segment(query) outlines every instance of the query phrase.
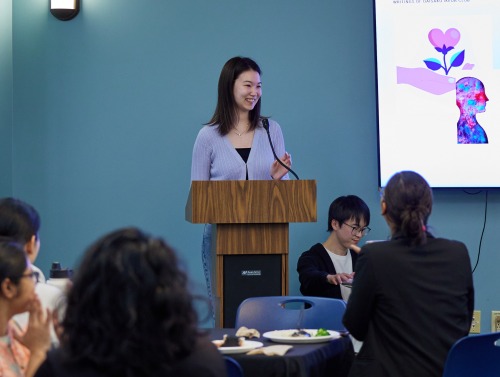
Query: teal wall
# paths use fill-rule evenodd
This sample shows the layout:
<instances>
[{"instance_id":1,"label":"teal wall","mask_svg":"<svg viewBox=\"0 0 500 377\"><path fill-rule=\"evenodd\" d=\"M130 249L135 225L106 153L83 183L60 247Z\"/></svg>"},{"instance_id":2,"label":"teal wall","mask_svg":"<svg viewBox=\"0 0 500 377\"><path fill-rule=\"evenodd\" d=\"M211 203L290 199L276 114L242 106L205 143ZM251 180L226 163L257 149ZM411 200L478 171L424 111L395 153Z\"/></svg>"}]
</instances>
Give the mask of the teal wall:
<instances>
[{"instance_id":1,"label":"teal wall","mask_svg":"<svg viewBox=\"0 0 500 377\"><path fill-rule=\"evenodd\" d=\"M0 0L0 196L12 195L12 125L13 85L12 56L12 0Z\"/></svg>"},{"instance_id":2,"label":"teal wall","mask_svg":"<svg viewBox=\"0 0 500 377\"><path fill-rule=\"evenodd\" d=\"M184 208L189 188L192 145L199 129L211 116L215 105L218 75L225 61L236 54L254 57L263 69L263 112L282 124L288 151L293 155L294 169L301 178L318 180L318 223L290 225L290 294L299 294L295 264L300 253L326 237L326 215L329 202L338 195L353 193L366 199L373 213L372 232L367 239L386 239L388 231L378 209L376 111L372 0L344 1L318 0L258 0L251 2L232 0L82 0L82 12L72 21L60 22L50 15L46 1L16 0L13 4L13 111L12 194L36 205L42 216L42 251L37 264L47 272L52 261L58 260L65 266L74 266L85 247L103 233L121 226L136 225L167 239L185 261L196 288L202 292L204 287L200 253L202 227L184 221ZM435 205L431 223L438 235L462 240L468 245L473 263L477 257L484 213L484 193L469 196L465 191L435 191ZM496 268L500 263L498 226L500 218L498 193L490 191L487 226L482 244L481 260L475 275L477 307L483 311L483 329L489 329L489 310L500 310L500 299L495 288L500 280ZM4 162L4 136L11 132L2 126L2 165L9 165L8 152ZM3 107L9 108L9 93L0 97Z\"/></svg>"}]
</instances>

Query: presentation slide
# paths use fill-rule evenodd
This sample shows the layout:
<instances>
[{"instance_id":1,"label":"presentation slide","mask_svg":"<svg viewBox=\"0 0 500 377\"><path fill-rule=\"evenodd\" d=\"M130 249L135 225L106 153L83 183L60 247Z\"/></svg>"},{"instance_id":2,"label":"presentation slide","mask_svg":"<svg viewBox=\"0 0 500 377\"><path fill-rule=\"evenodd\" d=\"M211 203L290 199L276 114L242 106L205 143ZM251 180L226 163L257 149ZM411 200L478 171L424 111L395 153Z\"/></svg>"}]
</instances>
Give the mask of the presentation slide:
<instances>
[{"instance_id":1,"label":"presentation slide","mask_svg":"<svg viewBox=\"0 0 500 377\"><path fill-rule=\"evenodd\" d=\"M412 170L420 173L434 188L500 188L500 0L374 0L375 18L379 154L379 184L383 187L394 173L404 170Z\"/></svg>"}]
</instances>

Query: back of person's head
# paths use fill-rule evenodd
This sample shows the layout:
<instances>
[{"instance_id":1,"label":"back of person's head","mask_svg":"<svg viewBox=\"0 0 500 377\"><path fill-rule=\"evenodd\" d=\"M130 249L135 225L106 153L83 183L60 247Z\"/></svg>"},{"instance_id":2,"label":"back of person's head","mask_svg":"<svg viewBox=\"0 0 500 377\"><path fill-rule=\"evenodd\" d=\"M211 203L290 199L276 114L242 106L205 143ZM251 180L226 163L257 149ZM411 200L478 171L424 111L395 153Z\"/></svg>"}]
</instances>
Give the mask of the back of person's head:
<instances>
[{"instance_id":1,"label":"back of person's head","mask_svg":"<svg viewBox=\"0 0 500 377\"><path fill-rule=\"evenodd\" d=\"M9 197L0 199L0 236L8 237L23 245L30 241L33 236L38 237L40 225L40 218L38 212L29 204L21 200Z\"/></svg>"},{"instance_id":2,"label":"back of person's head","mask_svg":"<svg viewBox=\"0 0 500 377\"><path fill-rule=\"evenodd\" d=\"M363 220L366 222L365 226L368 226L370 222L370 211L366 203L360 198L354 195L349 195L336 198L331 204L329 208L328 219L328 226L327 231L332 232L333 229L331 224L333 220L337 220L341 224L351 219L354 219L358 225Z\"/></svg>"},{"instance_id":3,"label":"back of person's head","mask_svg":"<svg viewBox=\"0 0 500 377\"><path fill-rule=\"evenodd\" d=\"M27 262L26 255L21 246L15 242L10 242L2 238L0 241L0 284L2 284L8 277L12 283L17 284L21 278L27 266ZM0 294L3 294L1 290L0 289Z\"/></svg>"},{"instance_id":4,"label":"back of person's head","mask_svg":"<svg viewBox=\"0 0 500 377\"><path fill-rule=\"evenodd\" d=\"M73 360L94 363L111 370L113 375L133 376L144 375L168 375L169 365L190 353L193 348L197 333L197 315L193 306L192 297L187 288L187 276L180 267L175 252L162 239L152 237L135 228L125 228L108 234L91 245L85 254L73 280L73 285L68 295L66 313L62 324L64 331L60 342L66 356Z\"/></svg>"},{"instance_id":5,"label":"back of person's head","mask_svg":"<svg viewBox=\"0 0 500 377\"><path fill-rule=\"evenodd\" d=\"M221 71L218 83L218 99L215 112L208 124L219 124L219 132L224 135L228 133L236 120L236 104L234 96L234 84L238 77L244 72L251 70L261 74L261 70L258 64L250 58L237 56L230 59L226 62ZM261 97L249 114L252 130L256 126L260 118L261 104Z\"/></svg>"},{"instance_id":6,"label":"back of person's head","mask_svg":"<svg viewBox=\"0 0 500 377\"><path fill-rule=\"evenodd\" d=\"M477 99L476 97L478 93L484 93L484 85L479 79L472 77L463 77L456 82L456 99L458 107L466 107L475 106Z\"/></svg>"},{"instance_id":7,"label":"back of person's head","mask_svg":"<svg viewBox=\"0 0 500 377\"><path fill-rule=\"evenodd\" d=\"M402 171L392 176L385 187L383 200L386 205L386 215L394 228L395 233L399 234L409 239L411 245L425 244L426 240L426 234L427 222L432 210L432 191L426 180L422 176L415 172L411 171Z\"/></svg>"}]
</instances>

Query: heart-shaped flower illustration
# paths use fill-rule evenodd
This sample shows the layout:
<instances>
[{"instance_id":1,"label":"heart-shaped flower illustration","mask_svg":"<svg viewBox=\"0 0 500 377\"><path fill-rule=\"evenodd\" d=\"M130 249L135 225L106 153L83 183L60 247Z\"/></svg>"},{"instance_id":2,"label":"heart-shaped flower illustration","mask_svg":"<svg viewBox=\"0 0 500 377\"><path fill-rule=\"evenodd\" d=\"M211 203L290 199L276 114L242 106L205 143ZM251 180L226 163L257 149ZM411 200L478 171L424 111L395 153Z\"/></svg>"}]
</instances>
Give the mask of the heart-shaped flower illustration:
<instances>
[{"instance_id":1,"label":"heart-shaped flower illustration","mask_svg":"<svg viewBox=\"0 0 500 377\"><path fill-rule=\"evenodd\" d=\"M436 28L429 31L428 38L431 44L440 52L438 49L445 49L449 47L455 47L460 40L460 33L457 29L453 28L448 29L444 34L442 30Z\"/></svg>"},{"instance_id":2,"label":"heart-shaped flower illustration","mask_svg":"<svg viewBox=\"0 0 500 377\"><path fill-rule=\"evenodd\" d=\"M443 54L443 60L442 64L437 58L429 58L423 61L429 69L436 71L442 68L447 76L452 67L458 67L463 64L465 56L465 50L456 53L450 58L448 67L446 60L446 56L448 52L455 48L460 40L460 34L459 30L455 28L451 28L444 32L441 29L435 28L428 33L428 38L430 42L434 47L436 51Z\"/></svg>"}]
</instances>

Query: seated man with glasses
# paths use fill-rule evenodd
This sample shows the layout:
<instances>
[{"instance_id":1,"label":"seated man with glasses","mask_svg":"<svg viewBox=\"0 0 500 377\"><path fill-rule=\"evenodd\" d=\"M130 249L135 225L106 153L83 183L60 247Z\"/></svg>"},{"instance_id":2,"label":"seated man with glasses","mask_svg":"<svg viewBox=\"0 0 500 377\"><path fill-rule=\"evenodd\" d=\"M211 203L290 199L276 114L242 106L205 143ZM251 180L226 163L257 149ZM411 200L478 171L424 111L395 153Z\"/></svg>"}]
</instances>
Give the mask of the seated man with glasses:
<instances>
[{"instance_id":1,"label":"seated man with glasses","mask_svg":"<svg viewBox=\"0 0 500 377\"><path fill-rule=\"evenodd\" d=\"M351 291L350 287L354 274L354 268L359 250L357 245L362 237L369 233L370 212L368 207L364 201L355 195L337 197L330 205L328 217L328 230L330 234L325 242L316 244L298 258L297 269L299 276L301 293L306 296L314 296L334 298L347 300Z\"/></svg>"}]
</instances>

